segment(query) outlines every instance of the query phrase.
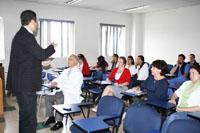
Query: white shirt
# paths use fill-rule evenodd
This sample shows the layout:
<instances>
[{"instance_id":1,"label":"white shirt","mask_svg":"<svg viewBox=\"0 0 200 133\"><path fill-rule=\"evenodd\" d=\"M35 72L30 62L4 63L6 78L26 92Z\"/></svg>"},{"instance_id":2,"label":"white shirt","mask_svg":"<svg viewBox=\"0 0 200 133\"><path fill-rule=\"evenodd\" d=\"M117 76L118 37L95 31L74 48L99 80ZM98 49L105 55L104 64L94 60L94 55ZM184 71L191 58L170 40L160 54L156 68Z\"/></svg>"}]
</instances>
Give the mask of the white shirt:
<instances>
[{"instance_id":1,"label":"white shirt","mask_svg":"<svg viewBox=\"0 0 200 133\"><path fill-rule=\"evenodd\" d=\"M72 68L68 68L63 71L57 78L52 81L54 82L58 82L57 87L62 89L64 96L64 104L70 104L77 103L81 102L82 98L80 95L81 93L81 87L83 83L83 77L82 73L78 67L79 66L76 66Z\"/></svg>"},{"instance_id":2,"label":"white shirt","mask_svg":"<svg viewBox=\"0 0 200 133\"><path fill-rule=\"evenodd\" d=\"M119 73L117 72L115 75L115 79L118 80L119 80L119 79L121 76L123 72L123 71Z\"/></svg>"},{"instance_id":3,"label":"white shirt","mask_svg":"<svg viewBox=\"0 0 200 133\"><path fill-rule=\"evenodd\" d=\"M139 70L140 66L137 66L137 70L138 72L137 75L138 73L137 77L138 76L137 80L146 80L149 75L149 68L147 64L146 63L142 66L141 70L140 68Z\"/></svg>"},{"instance_id":4,"label":"white shirt","mask_svg":"<svg viewBox=\"0 0 200 133\"><path fill-rule=\"evenodd\" d=\"M188 100L188 107L196 106L200 106L200 86L197 86L199 87L195 89L191 94ZM182 96L184 92L187 88L188 85L191 84L192 81L187 81L183 83L178 89L178 90L175 91L175 93L179 98L178 107L180 104L181 99L182 101Z\"/></svg>"},{"instance_id":5,"label":"white shirt","mask_svg":"<svg viewBox=\"0 0 200 133\"><path fill-rule=\"evenodd\" d=\"M33 32L27 27L29 26L24 26L24 27L29 33L33 34Z\"/></svg>"},{"instance_id":6,"label":"white shirt","mask_svg":"<svg viewBox=\"0 0 200 133\"><path fill-rule=\"evenodd\" d=\"M126 65L126 68L128 68L131 74L131 76L137 74L138 70L137 70L135 65L131 65L131 66Z\"/></svg>"}]
</instances>

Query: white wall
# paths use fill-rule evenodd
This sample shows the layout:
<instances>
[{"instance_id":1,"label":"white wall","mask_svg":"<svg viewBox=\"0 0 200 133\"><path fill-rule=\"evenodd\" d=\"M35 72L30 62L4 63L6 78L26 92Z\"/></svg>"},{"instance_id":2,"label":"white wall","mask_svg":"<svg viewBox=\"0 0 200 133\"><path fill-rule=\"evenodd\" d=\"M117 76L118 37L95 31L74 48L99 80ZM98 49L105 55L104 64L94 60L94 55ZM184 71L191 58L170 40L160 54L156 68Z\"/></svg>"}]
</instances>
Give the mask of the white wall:
<instances>
[{"instance_id":1,"label":"white wall","mask_svg":"<svg viewBox=\"0 0 200 133\"><path fill-rule=\"evenodd\" d=\"M186 55L188 61L188 56L191 52L192 53L196 54L198 62L200 60L200 6L190 6L192 7L188 7L171 10L154 13L145 14L144 17L144 54L146 58L146 60L150 62L156 59L161 58L159 59L164 59L169 63L175 64L177 57L178 54L182 53Z\"/></svg>"},{"instance_id":2,"label":"white wall","mask_svg":"<svg viewBox=\"0 0 200 133\"><path fill-rule=\"evenodd\" d=\"M76 54L81 53L85 54L89 62L92 66L96 62L96 58L99 54L100 36L100 29L99 24L104 23L117 24L126 25L126 52L128 56L131 50L130 50L131 24L131 15L127 14L111 12L92 10L88 9L76 8L71 7L46 4L31 3L27 2L8 0L0 0L0 16L4 18L5 32L5 37L6 55L6 59L4 62L5 67L7 67L9 60L11 42L14 35L20 28L20 19L19 17L21 12L26 9L30 9L34 10L37 14L39 18L58 19L65 20L71 20L75 21L75 50Z\"/></svg>"},{"instance_id":3,"label":"white wall","mask_svg":"<svg viewBox=\"0 0 200 133\"><path fill-rule=\"evenodd\" d=\"M143 54L144 50L143 52L144 47L143 49L144 44L143 46L144 41L143 43L144 39L144 18L142 14L133 14L132 17L132 42L131 53L134 58L135 58L139 55Z\"/></svg>"}]
</instances>

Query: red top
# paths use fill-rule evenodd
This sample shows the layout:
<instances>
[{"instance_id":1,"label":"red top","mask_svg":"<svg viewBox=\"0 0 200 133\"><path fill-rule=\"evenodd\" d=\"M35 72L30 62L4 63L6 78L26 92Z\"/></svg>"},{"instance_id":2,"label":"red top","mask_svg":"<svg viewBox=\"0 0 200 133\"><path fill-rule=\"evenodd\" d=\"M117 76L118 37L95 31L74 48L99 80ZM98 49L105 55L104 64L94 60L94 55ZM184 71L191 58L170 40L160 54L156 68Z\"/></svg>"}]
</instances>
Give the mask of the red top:
<instances>
[{"instance_id":1,"label":"red top","mask_svg":"<svg viewBox=\"0 0 200 133\"><path fill-rule=\"evenodd\" d=\"M84 77L89 76L90 72L89 66L87 62L88 61L83 61L83 64L82 73Z\"/></svg>"},{"instance_id":2,"label":"red top","mask_svg":"<svg viewBox=\"0 0 200 133\"><path fill-rule=\"evenodd\" d=\"M124 70L119 79L117 80L115 79L115 75L117 72L118 68L114 68L111 72L108 78L111 82L114 78L114 82L120 84L127 82L130 83L131 79L131 75L129 69L125 68L124 69Z\"/></svg>"}]
</instances>

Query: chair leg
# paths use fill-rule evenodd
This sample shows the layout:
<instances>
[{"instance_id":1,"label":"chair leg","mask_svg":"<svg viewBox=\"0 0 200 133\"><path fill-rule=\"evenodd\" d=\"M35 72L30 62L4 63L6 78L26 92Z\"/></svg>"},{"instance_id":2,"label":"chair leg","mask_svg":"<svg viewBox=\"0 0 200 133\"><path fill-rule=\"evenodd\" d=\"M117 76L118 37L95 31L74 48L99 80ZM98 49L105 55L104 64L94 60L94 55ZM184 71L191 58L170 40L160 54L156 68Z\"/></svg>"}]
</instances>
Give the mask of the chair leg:
<instances>
[{"instance_id":1,"label":"chair leg","mask_svg":"<svg viewBox=\"0 0 200 133\"><path fill-rule=\"evenodd\" d=\"M115 133L115 128L113 126L112 131L112 133Z\"/></svg>"},{"instance_id":2,"label":"chair leg","mask_svg":"<svg viewBox=\"0 0 200 133\"><path fill-rule=\"evenodd\" d=\"M118 133L119 128L117 126L116 131L116 133Z\"/></svg>"},{"instance_id":3,"label":"chair leg","mask_svg":"<svg viewBox=\"0 0 200 133\"><path fill-rule=\"evenodd\" d=\"M42 95L40 95L39 98L39 100L37 112L39 115L39 112L41 104Z\"/></svg>"}]
</instances>

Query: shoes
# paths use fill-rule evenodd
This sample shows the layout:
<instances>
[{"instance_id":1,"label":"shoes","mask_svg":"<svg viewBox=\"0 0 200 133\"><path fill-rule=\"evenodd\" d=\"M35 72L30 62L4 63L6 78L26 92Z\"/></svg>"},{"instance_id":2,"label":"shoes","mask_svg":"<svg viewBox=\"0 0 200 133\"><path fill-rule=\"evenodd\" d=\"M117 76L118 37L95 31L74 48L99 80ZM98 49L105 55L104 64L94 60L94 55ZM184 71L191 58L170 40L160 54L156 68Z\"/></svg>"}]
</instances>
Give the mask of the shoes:
<instances>
[{"instance_id":1,"label":"shoes","mask_svg":"<svg viewBox=\"0 0 200 133\"><path fill-rule=\"evenodd\" d=\"M55 121L55 117L49 117L48 120L43 124L46 126L52 123L53 123L57 122Z\"/></svg>"},{"instance_id":2,"label":"shoes","mask_svg":"<svg viewBox=\"0 0 200 133\"><path fill-rule=\"evenodd\" d=\"M59 129L63 127L63 123L61 122L57 122L54 126L49 129L54 131Z\"/></svg>"}]
</instances>

